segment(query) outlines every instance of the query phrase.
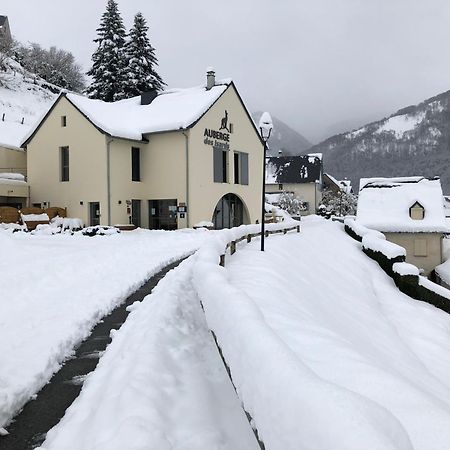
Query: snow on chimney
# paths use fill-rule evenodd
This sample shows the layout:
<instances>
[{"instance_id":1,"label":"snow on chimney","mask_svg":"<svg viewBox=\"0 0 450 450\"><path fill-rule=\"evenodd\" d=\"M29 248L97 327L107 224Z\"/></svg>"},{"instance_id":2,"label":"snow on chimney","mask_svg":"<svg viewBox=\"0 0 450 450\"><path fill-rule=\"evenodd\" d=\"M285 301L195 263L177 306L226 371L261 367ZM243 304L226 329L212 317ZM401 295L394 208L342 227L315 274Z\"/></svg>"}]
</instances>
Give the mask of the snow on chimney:
<instances>
[{"instance_id":1,"label":"snow on chimney","mask_svg":"<svg viewBox=\"0 0 450 450\"><path fill-rule=\"evenodd\" d=\"M206 89L209 90L213 87L215 86L215 72L214 68L210 67L208 67L207 70L207 80Z\"/></svg>"}]
</instances>

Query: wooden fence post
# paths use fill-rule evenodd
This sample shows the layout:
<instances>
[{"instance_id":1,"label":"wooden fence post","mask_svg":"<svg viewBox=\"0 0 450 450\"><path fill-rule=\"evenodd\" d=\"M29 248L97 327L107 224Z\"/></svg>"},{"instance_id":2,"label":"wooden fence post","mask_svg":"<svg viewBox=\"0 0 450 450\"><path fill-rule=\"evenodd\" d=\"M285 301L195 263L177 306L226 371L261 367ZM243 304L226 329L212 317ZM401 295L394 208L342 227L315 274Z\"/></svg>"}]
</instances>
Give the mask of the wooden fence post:
<instances>
[{"instance_id":1,"label":"wooden fence post","mask_svg":"<svg viewBox=\"0 0 450 450\"><path fill-rule=\"evenodd\" d=\"M250 243L252 238L251 234L248 234L247 237L247 243Z\"/></svg>"},{"instance_id":2,"label":"wooden fence post","mask_svg":"<svg viewBox=\"0 0 450 450\"><path fill-rule=\"evenodd\" d=\"M269 235L269 231L265 231L265 237L268 237Z\"/></svg>"},{"instance_id":3,"label":"wooden fence post","mask_svg":"<svg viewBox=\"0 0 450 450\"><path fill-rule=\"evenodd\" d=\"M286 234L287 233L287 229L283 229L283 234Z\"/></svg>"},{"instance_id":4,"label":"wooden fence post","mask_svg":"<svg viewBox=\"0 0 450 450\"><path fill-rule=\"evenodd\" d=\"M297 233L300 233L300 225L297 225L296 230L297 228Z\"/></svg>"},{"instance_id":5,"label":"wooden fence post","mask_svg":"<svg viewBox=\"0 0 450 450\"><path fill-rule=\"evenodd\" d=\"M230 254L233 255L236 251L236 241L231 241L230 248Z\"/></svg>"},{"instance_id":6,"label":"wooden fence post","mask_svg":"<svg viewBox=\"0 0 450 450\"><path fill-rule=\"evenodd\" d=\"M221 254L223 255L220 255L220 260L219 265L223 267L225 267L225 254Z\"/></svg>"}]
</instances>

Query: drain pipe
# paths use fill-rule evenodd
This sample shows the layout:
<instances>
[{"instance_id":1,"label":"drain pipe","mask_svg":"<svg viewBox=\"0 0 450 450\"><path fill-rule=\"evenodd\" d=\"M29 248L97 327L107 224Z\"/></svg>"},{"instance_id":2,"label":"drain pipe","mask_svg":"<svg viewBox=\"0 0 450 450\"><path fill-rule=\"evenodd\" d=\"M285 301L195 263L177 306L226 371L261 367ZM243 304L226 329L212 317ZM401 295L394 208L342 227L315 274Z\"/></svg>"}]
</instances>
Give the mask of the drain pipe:
<instances>
[{"instance_id":1,"label":"drain pipe","mask_svg":"<svg viewBox=\"0 0 450 450\"><path fill-rule=\"evenodd\" d=\"M107 210L108 222L108 226L111 226L111 185L110 164L110 147L111 141L112 143L114 139L111 137L107 137L106 147L107 169Z\"/></svg>"},{"instance_id":2,"label":"drain pipe","mask_svg":"<svg viewBox=\"0 0 450 450\"><path fill-rule=\"evenodd\" d=\"M185 130L181 133L184 135L185 139L185 143L186 165L186 206L187 204L186 213L186 224L188 229L190 225L190 212L189 191L189 137Z\"/></svg>"}]
</instances>

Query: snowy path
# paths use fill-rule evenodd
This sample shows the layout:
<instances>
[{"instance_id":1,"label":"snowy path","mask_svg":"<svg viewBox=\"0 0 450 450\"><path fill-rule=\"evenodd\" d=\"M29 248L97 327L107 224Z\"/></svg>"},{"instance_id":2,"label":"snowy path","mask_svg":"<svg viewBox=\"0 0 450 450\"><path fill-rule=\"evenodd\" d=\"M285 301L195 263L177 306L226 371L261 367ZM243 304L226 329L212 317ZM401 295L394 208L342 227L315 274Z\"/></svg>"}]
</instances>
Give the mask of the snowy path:
<instances>
[{"instance_id":1,"label":"snowy path","mask_svg":"<svg viewBox=\"0 0 450 450\"><path fill-rule=\"evenodd\" d=\"M326 389L333 385L336 392L349 393L341 399L341 414L335 415L328 402L322 404L324 412L319 429L325 437L328 432L334 448L354 448L354 438L372 422L377 433L366 436L366 448L390 448L424 450L450 448L450 316L426 303L415 301L399 292L391 281L377 265L362 253L357 243L343 233L340 225L315 219L304 221L302 235L293 234L268 239L265 255L259 251L257 242L245 246L227 261L227 277L232 286L247 296L260 310L265 324L297 359L298 367L308 368L312 375L299 377L297 386L305 404L317 402L321 399L311 383L311 376ZM314 438L317 417L313 408L304 416L300 404L296 416L297 427L292 442L303 442L297 446L281 444L266 447L272 449L321 449L319 435ZM354 423L356 435L336 432L331 424L343 429L347 420ZM284 367L277 367L277 355L265 355L281 374ZM357 394L361 405L355 410L350 394ZM245 376L239 384L248 395ZM290 386L291 397L296 395ZM254 417L258 426L258 413Z\"/></svg>"},{"instance_id":2,"label":"snowy path","mask_svg":"<svg viewBox=\"0 0 450 450\"><path fill-rule=\"evenodd\" d=\"M142 230L113 236L91 238L80 236L57 235L53 236L35 236L0 232L0 348L0 429L36 393L40 390L59 368L62 362L72 354L74 346L85 338L96 323L118 305L147 279L166 265L194 251L210 234L201 231L167 232Z\"/></svg>"},{"instance_id":3,"label":"snowy path","mask_svg":"<svg viewBox=\"0 0 450 450\"><path fill-rule=\"evenodd\" d=\"M217 449L242 450L259 448L224 368L208 328L197 296L191 282L194 255L165 277L148 297L134 308L124 325L115 335L112 343L102 357L96 370L87 378L80 395L68 410L64 418L48 435L41 449L52 450L153 449L158 450L181 449L186 450Z\"/></svg>"}]
</instances>

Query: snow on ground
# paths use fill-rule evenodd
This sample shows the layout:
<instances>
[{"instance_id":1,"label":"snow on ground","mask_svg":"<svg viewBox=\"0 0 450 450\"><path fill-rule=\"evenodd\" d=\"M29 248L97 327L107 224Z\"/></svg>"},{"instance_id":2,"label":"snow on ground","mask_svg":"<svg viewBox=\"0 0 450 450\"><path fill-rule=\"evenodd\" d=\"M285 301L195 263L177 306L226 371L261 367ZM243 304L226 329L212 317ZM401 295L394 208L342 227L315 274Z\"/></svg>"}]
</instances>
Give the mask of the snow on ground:
<instances>
[{"instance_id":1,"label":"snow on ground","mask_svg":"<svg viewBox=\"0 0 450 450\"><path fill-rule=\"evenodd\" d=\"M399 292L389 277L361 251L361 245L346 235L339 224L313 219L303 221L301 234L292 233L285 236L272 236L266 240L266 253L260 252L258 240L241 247L234 256L227 258L225 270L213 265L213 251L202 250L205 261L199 265L194 280L206 311L208 323L217 335L233 374L233 379L246 408L252 415L267 449L413 449L417 450L450 449L450 353L450 316L426 303L413 300Z\"/></svg>"},{"instance_id":2,"label":"snow on ground","mask_svg":"<svg viewBox=\"0 0 450 450\"><path fill-rule=\"evenodd\" d=\"M219 356L191 281L195 256L185 261L163 279L149 296L135 306L121 329L117 332L95 371L86 380L81 394L68 410L60 423L48 433L46 441L41 448L46 450L77 449L89 450L150 449L161 450L178 449L191 450L209 449L250 450L259 448Z\"/></svg>"},{"instance_id":3,"label":"snow on ground","mask_svg":"<svg viewBox=\"0 0 450 450\"><path fill-rule=\"evenodd\" d=\"M87 336L90 330L101 317L108 313L148 278L169 263L192 252L212 233L204 230L171 232L139 230L110 236L87 237L80 235L33 236L29 234L0 231L0 245L1 251L0 267L0 427L7 423L31 396L40 390L65 359L71 355L73 347Z\"/></svg>"}]
</instances>

